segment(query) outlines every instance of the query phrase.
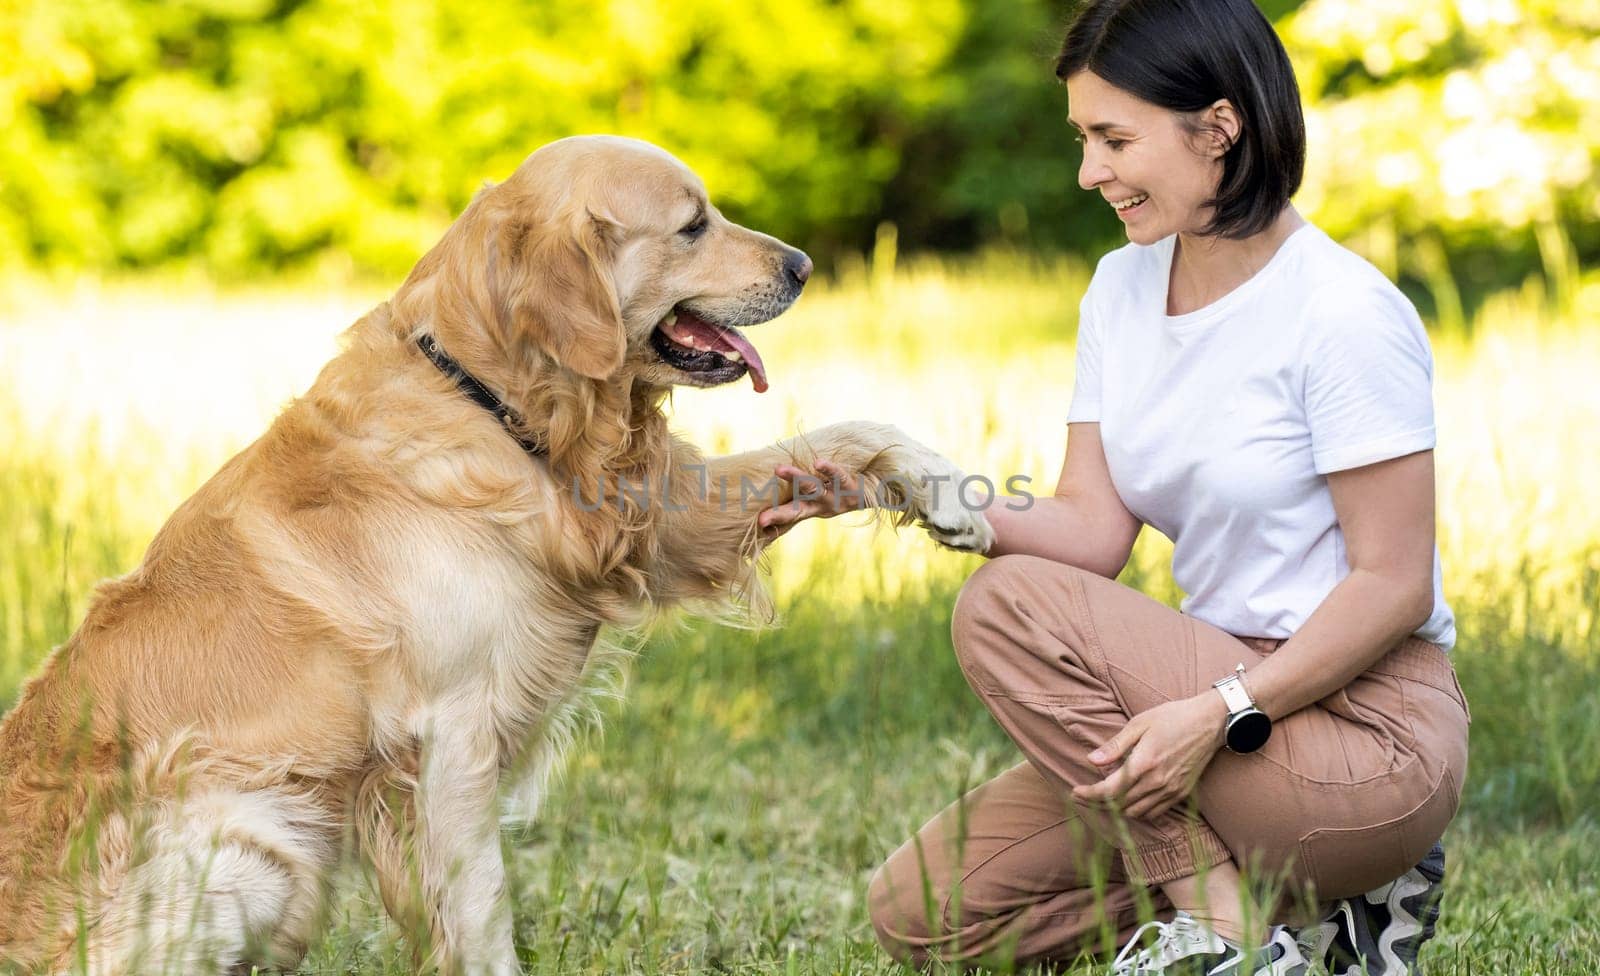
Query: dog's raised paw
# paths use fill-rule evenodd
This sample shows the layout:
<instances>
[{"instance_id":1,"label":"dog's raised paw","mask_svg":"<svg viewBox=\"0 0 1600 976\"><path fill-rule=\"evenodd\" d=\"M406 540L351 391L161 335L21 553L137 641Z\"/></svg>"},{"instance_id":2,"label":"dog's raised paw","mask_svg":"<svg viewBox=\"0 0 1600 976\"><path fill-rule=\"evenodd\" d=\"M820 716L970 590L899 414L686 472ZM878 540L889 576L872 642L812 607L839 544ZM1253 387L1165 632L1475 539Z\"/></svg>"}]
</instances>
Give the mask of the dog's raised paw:
<instances>
[{"instance_id":1,"label":"dog's raised paw","mask_svg":"<svg viewBox=\"0 0 1600 976\"><path fill-rule=\"evenodd\" d=\"M936 543L958 551L983 553L994 541L994 533L982 511L990 499L972 497L965 473L943 456L921 448L908 457L900 473L903 484L909 487L909 509L916 523L927 530Z\"/></svg>"},{"instance_id":2,"label":"dog's raised paw","mask_svg":"<svg viewBox=\"0 0 1600 976\"><path fill-rule=\"evenodd\" d=\"M964 552L985 553L994 542L994 532L983 512L973 510L965 512L957 524L941 524L930 521L922 523L936 543L951 549Z\"/></svg>"}]
</instances>

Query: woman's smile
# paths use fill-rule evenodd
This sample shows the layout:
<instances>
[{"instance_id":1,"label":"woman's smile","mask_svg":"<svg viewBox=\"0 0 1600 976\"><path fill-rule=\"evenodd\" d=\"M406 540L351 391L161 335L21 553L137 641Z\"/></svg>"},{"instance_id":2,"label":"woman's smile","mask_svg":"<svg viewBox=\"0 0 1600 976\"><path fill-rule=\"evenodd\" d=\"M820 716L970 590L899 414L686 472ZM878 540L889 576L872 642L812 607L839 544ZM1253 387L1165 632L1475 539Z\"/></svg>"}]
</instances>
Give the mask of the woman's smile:
<instances>
[{"instance_id":1,"label":"woman's smile","mask_svg":"<svg viewBox=\"0 0 1600 976\"><path fill-rule=\"evenodd\" d=\"M1144 209L1145 204L1149 198L1148 194L1141 193L1116 201L1108 201L1121 219L1125 221L1130 220Z\"/></svg>"}]
</instances>

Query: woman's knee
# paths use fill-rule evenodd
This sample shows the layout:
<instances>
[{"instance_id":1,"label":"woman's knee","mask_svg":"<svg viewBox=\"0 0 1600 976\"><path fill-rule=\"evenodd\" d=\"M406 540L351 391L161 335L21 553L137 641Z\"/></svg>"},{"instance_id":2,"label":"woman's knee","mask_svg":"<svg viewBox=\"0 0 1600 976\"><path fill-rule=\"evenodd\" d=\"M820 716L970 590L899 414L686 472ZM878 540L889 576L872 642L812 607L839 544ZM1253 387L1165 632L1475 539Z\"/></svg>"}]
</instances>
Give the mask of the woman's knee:
<instances>
[{"instance_id":1,"label":"woman's knee","mask_svg":"<svg viewBox=\"0 0 1600 976\"><path fill-rule=\"evenodd\" d=\"M988 560L971 575L960 590L952 610L952 640L958 659L966 669L971 663L979 663L986 654L1007 643L1004 638L1014 632L1018 610L1017 602L1021 585L1044 566L1054 565L1037 557L1021 555L1005 555Z\"/></svg>"},{"instance_id":2,"label":"woman's knee","mask_svg":"<svg viewBox=\"0 0 1600 976\"><path fill-rule=\"evenodd\" d=\"M957 659L969 683L978 691L1004 691L1021 673L1037 671L1040 658L1048 659L1052 653L1042 630L1077 629L1078 622L1065 623L1061 615L1075 613L1080 601L1070 591L1083 585L1077 578L1087 571L1027 554L995 557L979 567L961 588L952 611L952 642Z\"/></svg>"},{"instance_id":3,"label":"woman's knee","mask_svg":"<svg viewBox=\"0 0 1600 976\"><path fill-rule=\"evenodd\" d=\"M1003 926L1017 915L1017 906L1002 904L999 891L970 877L963 883L922 866L913 843L908 843L879 868L868 885L868 913L876 939L888 955L900 962L920 966L935 960L956 964L990 947L996 926Z\"/></svg>"},{"instance_id":4,"label":"woman's knee","mask_svg":"<svg viewBox=\"0 0 1600 976\"><path fill-rule=\"evenodd\" d=\"M926 947L932 935L922 897L922 887L906 868L902 856L907 848L903 847L882 864L873 875L868 886L867 905L870 922L878 942L891 957L903 963L921 963L926 957Z\"/></svg>"}]
</instances>

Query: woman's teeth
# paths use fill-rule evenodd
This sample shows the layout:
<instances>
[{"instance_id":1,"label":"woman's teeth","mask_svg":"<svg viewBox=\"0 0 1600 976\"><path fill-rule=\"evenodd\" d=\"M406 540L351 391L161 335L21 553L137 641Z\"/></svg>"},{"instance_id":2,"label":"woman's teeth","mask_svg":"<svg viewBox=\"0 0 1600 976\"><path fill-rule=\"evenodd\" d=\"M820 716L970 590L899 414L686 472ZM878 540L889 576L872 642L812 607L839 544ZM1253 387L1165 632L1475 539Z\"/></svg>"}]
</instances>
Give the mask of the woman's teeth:
<instances>
[{"instance_id":1,"label":"woman's teeth","mask_svg":"<svg viewBox=\"0 0 1600 976\"><path fill-rule=\"evenodd\" d=\"M1113 208L1119 211L1124 210L1137 205L1148 199L1148 194L1142 194L1120 202L1112 202Z\"/></svg>"}]
</instances>

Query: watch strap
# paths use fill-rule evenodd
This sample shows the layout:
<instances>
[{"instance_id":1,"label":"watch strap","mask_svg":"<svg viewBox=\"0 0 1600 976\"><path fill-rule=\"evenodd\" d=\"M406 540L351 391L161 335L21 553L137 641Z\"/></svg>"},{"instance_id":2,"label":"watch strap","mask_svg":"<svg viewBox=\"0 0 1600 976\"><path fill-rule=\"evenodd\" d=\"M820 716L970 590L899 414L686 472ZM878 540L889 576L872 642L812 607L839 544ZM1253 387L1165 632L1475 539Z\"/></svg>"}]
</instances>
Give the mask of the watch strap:
<instances>
[{"instance_id":1,"label":"watch strap","mask_svg":"<svg viewBox=\"0 0 1600 976\"><path fill-rule=\"evenodd\" d=\"M1222 696L1231 716L1252 709L1256 705L1242 681L1242 665L1239 671L1216 682L1214 686Z\"/></svg>"}]
</instances>

